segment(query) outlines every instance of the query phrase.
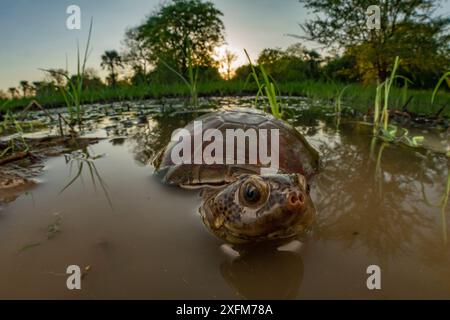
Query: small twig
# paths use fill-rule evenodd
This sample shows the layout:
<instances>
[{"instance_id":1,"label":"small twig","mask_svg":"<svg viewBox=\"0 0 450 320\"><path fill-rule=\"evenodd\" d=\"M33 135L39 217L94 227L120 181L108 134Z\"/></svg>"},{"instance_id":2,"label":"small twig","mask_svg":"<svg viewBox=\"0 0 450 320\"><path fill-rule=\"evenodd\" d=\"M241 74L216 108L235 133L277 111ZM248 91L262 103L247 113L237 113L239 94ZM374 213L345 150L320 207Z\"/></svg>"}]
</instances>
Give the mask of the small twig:
<instances>
[{"instance_id":1,"label":"small twig","mask_svg":"<svg viewBox=\"0 0 450 320\"><path fill-rule=\"evenodd\" d=\"M64 133L62 125L62 117L60 113L58 113L58 120L60 132L60 134L62 138L64 137Z\"/></svg>"},{"instance_id":2,"label":"small twig","mask_svg":"<svg viewBox=\"0 0 450 320\"><path fill-rule=\"evenodd\" d=\"M51 121L55 121L54 120L50 113L44 108L35 100L32 100L27 106L21 113L21 115L23 114L34 105L35 105L40 109L49 117Z\"/></svg>"}]
</instances>

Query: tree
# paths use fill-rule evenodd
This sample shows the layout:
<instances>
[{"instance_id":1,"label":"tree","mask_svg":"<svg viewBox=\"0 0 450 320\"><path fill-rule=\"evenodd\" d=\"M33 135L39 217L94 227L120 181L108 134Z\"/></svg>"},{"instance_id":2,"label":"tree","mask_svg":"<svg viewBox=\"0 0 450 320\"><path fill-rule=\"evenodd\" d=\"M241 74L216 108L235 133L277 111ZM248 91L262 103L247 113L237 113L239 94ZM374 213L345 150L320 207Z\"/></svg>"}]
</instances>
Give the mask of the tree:
<instances>
[{"instance_id":1,"label":"tree","mask_svg":"<svg viewBox=\"0 0 450 320\"><path fill-rule=\"evenodd\" d=\"M140 80L135 82L141 82L145 80L151 68L152 62L152 54L150 48L146 45L144 36L142 34L140 27L126 29L125 38L123 42L126 48L126 50L122 56L125 63L129 65L133 69L134 73L133 79L138 79Z\"/></svg>"},{"instance_id":2,"label":"tree","mask_svg":"<svg viewBox=\"0 0 450 320\"><path fill-rule=\"evenodd\" d=\"M215 64L212 57L215 48L223 43L224 39L224 26L220 16L224 15L210 2L203 2L199 0L174 0L166 4L162 5L158 11L149 16L145 23L138 27L140 36L144 43L150 53L150 61L155 65L159 65L163 62L169 65L187 78L189 67L209 67Z\"/></svg>"},{"instance_id":3,"label":"tree","mask_svg":"<svg viewBox=\"0 0 450 320\"><path fill-rule=\"evenodd\" d=\"M11 88L8 88L8 92L9 92L12 99L16 98L16 96L17 96L19 92L18 92L17 88L13 87L9 87Z\"/></svg>"},{"instance_id":4,"label":"tree","mask_svg":"<svg viewBox=\"0 0 450 320\"><path fill-rule=\"evenodd\" d=\"M352 55L356 58L356 66L359 72L363 73L366 81L372 81L376 79L383 81L386 77L390 66L398 54L402 59L402 65L407 68L417 69L430 68L426 65L431 57L435 57L440 61L448 61L450 37L446 28L450 25L450 18L446 17L435 16L434 12L437 6L437 2L433 0L412 0L408 1L392 0L379 1L381 12L381 26L379 30L374 29L370 30L366 25L367 17L366 9L375 3L371 0L300 0L306 8L316 14L315 18L305 22L302 27L306 34L306 39L314 41L329 47L338 48L342 51Z\"/></svg>"},{"instance_id":5,"label":"tree","mask_svg":"<svg viewBox=\"0 0 450 320\"><path fill-rule=\"evenodd\" d=\"M89 89L87 88L93 89L97 89L103 87L104 85L101 79L98 75L95 69L91 68L86 68L84 73L83 76L82 83L83 89ZM70 81L73 83L77 83L77 79L78 75L75 74L70 77Z\"/></svg>"},{"instance_id":6,"label":"tree","mask_svg":"<svg viewBox=\"0 0 450 320\"><path fill-rule=\"evenodd\" d=\"M23 96L24 97L26 97L29 92L29 88L30 90L31 88L28 81L24 80L23 80L21 81L20 82L20 87L22 88Z\"/></svg>"},{"instance_id":7,"label":"tree","mask_svg":"<svg viewBox=\"0 0 450 320\"><path fill-rule=\"evenodd\" d=\"M55 89L52 83L45 81L35 81L34 83L33 81L33 86L35 94L38 97L46 96L50 94L55 90Z\"/></svg>"},{"instance_id":8,"label":"tree","mask_svg":"<svg viewBox=\"0 0 450 320\"><path fill-rule=\"evenodd\" d=\"M68 74L67 70L61 69L50 69L46 70L46 74L47 74L45 82L51 83L51 84L56 86L59 87L65 86L67 81L66 80L66 75Z\"/></svg>"},{"instance_id":9,"label":"tree","mask_svg":"<svg viewBox=\"0 0 450 320\"><path fill-rule=\"evenodd\" d=\"M263 65L266 71L277 81L296 81L308 79L317 79L320 75L320 68L321 56L315 51L306 49L302 44L298 43L293 45L292 45L285 50L279 48L271 49L264 49L260 54L257 61L258 65Z\"/></svg>"},{"instance_id":10,"label":"tree","mask_svg":"<svg viewBox=\"0 0 450 320\"><path fill-rule=\"evenodd\" d=\"M282 59L285 58L285 53L279 48L271 49L273 48L267 48L262 50L258 57L257 62L259 64L263 64L261 65L268 66L273 65L277 63Z\"/></svg>"},{"instance_id":11,"label":"tree","mask_svg":"<svg viewBox=\"0 0 450 320\"><path fill-rule=\"evenodd\" d=\"M115 87L117 82L117 69L123 67L122 60L121 56L119 55L117 51L113 50L109 50L111 51L105 51L105 52L101 57L102 63L101 61L101 66L103 69L107 69L109 71L109 75L107 79L108 83L112 86Z\"/></svg>"},{"instance_id":12,"label":"tree","mask_svg":"<svg viewBox=\"0 0 450 320\"><path fill-rule=\"evenodd\" d=\"M224 54L222 58L221 57L221 61L224 71L225 69L225 74L226 80L231 80L231 79L233 75L233 64L236 60L237 62L238 57L236 54L227 49Z\"/></svg>"}]
</instances>

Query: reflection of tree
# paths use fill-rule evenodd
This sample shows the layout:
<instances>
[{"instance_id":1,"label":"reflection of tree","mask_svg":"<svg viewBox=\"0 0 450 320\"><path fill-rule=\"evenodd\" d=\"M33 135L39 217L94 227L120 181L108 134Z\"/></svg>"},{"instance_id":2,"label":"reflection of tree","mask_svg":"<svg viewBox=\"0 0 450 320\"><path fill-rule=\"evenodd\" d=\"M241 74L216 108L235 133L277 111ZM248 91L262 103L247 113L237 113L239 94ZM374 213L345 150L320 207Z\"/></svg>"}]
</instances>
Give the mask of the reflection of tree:
<instances>
[{"instance_id":1,"label":"reflection of tree","mask_svg":"<svg viewBox=\"0 0 450 320\"><path fill-rule=\"evenodd\" d=\"M296 297L300 288L303 276L303 262L300 254L288 251L279 251L274 248L261 247L260 249L254 249L250 250L231 262L226 262L222 263L220 270L223 277L227 282L238 294L244 298L253 300L266 299L292 299Z\"/></svg>"},{"instance_id":2,"label":"reflection of tree","mask_svg":"<svg viewBox=\"0 0 450 320\"><path fill-rule=\"evenodd\" d=\"M428 231L434 230L433 216L428 214L430 210L423 201L419 184L417 183L423 170L432 182L435 176L442 175L443 169L441 158L429 157L430 164L423 168L422 157L416 153L394 146L375 145L375 157L370 156L369 136L354 133L356 126L342 125L341 143L336 144L328 143L322 151L323 170L312 184L318 213L317 238L325 240L341 240L349 247L361 244L371 253L377 256L385 264L389 257L412 250L416 241L425 241ZM431 185L431 191L435 191Z\"/></svg>"}]
</instances>

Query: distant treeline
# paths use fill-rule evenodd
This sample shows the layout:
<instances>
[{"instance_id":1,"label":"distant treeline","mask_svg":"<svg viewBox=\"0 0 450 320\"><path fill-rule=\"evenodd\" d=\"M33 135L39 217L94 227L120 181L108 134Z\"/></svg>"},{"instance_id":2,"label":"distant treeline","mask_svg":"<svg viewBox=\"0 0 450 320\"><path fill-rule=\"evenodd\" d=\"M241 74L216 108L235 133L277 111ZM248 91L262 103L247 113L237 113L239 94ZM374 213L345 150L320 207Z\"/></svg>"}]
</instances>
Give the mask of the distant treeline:
<instances>
[{"instance_id":1,"label":"distant treeline","mask_svg":"<svg viewBox=\"0 0 450 320\"><path fill-rule=\"evenodd\" d=\"M313 12L322 12L322 18L306 21L302 26L305 32L304 39L314 41L328 48L323 54L308 48L299 41L287 48L267 48L260 53L255 64L262 65L273 80L278 84L295 82L316 81L324 83L358 83L364 85L372 85L384 81L397 55L401 57L397 86L402 87L429 89L434 87L441 76L450 69L450 18L433 15L438 2L429 0L405 1L387 1L381 12L381 30L368 30L364 22L367 0L350 1L340 0L302 0L305 7ZM48 69L42 81L35 82L21 81L18 87L9 88L7 92L0 92L0 99L12 98L16 100L33 96L40 99L59 94L61 87L66 87L78 77L83 77L82 86L85 91L93 92L107 88L115 88L135 86L141 88L146 86L156 88L169 85L183 85L187 83L225 83L229 81L244 83L248 80L251 70L250 63L233 70L232 66L237 58L237 53L227 50L222 56L216 57L215 49L225 44L225 35L222 14L213 3L199 0L172 0L159 7L141 24L124 32L124 51L108 50L101 56L101 67L109 73L105 80L100 79L95 69L89 68L82 74L69 77L66 69Z\"/></svg>"}]
</instances>

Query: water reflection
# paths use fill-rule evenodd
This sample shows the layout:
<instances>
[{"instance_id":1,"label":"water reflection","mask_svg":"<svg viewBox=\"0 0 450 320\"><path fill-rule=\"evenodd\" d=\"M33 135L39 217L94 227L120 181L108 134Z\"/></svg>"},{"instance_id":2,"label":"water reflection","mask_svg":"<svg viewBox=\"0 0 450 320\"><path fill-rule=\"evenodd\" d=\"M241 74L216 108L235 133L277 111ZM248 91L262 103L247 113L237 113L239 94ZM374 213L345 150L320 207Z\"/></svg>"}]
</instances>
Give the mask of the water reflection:
<instances>
[{"instance_id":1,"label":"water reflection","mask_svg":"<svg viewBox=\"0 0 450 320\"><path fill-rule=\"evenodd\" d=\"M372 129L362 123L349 122L343 116L337 131L334 117L314 110L310 113L294 105L286 115L321 152L321 170L311 182L311 189L318 213L317 223L306 252L283 251L267 246L245 251L233 259L223 259L213 238L208 235L195 211L199 201L194 193L172 188L161 188L159 181L153 181L148 166L155 153L165 146L174 130L185 125L201 113L183 112L142 114L137 118L125 111L97 124L102 137L108 132L109 141L65 156L67 167L57 158L44 179L49 183L33 191L37 200L32 203L24 197L4 207L0 227L0 253L8 263L0 264L0 295L6 297L32 297L73 298L59 279L41 277L49 271L64 270L67 265L76 262L93 265L93 272L85 280L86 290L82 290L80 297L121 298L131 295L140 298L233 298L237 296L249 299L331 298L366 297L364 268L369 264L379 264L383 271L383 294L388 298L409 297L444 298L450 295L450 245L448 241L448 201L450 186L450 161L443 155L387 144L372 139ZM31 248L18 255L16 249L27 243L33 243L42 233L37 226L45 226L56 211L64 215L65 236L45 245ZM85 179L102 193L109 203L108 188L105 183L106 177L114 193L115 211L128 213L111 216L105 203L98 204L90 189L72 187ZM114 249L106 256L88 248L99 242L99 237L113 244ZM54 185L72 196L54 198ZM93 151L111 154L104 159L95 155ZM231 106L243 103L238 99L226 102ZM21 268L31 263L37 266L31 270ZM58 217L50 229L57 231ZM68 168L71 172L69 179L63 174ZM77 237L75 231L83 231L83 237ZM112 172L107 176L101 176L101 172ZM55 255L55 249L65 254ZM438 142L447 138L445 134Z\"/></svg>"},{"instance_id":2,"label":"water reflection","mask_svg":"<svg viewBox=\"0 0 450 320\"><path fill-rule=\"evenodd\" d=\"M392 257L414 251L418 243L426 240L430 233L440 233L445 239L448 227L446 220L446 198L440 199L443 194L448 194L442 177L448 173L446 157L423 150L410 149L372 139L372 128L363 123L342 120L337 131L334 117L317 116L316 112L309 113L302 109L290 108L289 112L292 122L320 150L322 171L314 178L312 192L319 213L315 236L318 240L342 242L344 248L354 248L359 245L365 248L368 254L377 257L381 264L387 264ZM133 154L138 163L149 164L154 155L167 144L173 131L185 125L201 114L194 112L182 112L158 115L152 119L131 137ZM423 187L428 192L435 203L440 202L439 211L427 202L424 196ZM437 222L443 226L437 228Z\"/></svg>"},{"instance_id":3,"label":"water reflection","mask_svg":"<svg viewBox=\"0 0 450 320\"><path fill-rule=\"evenodd\" d=\"M414 245L427 239L430 230L437 232L435 224L436 216L423 199L418 181L423 173L431 185L426 188L435 195L439 191L435 184L436 178L443 175L446 161L443 157L436 156L428 157L420 153L377 141L371 145L369 136L358 133L358 127L352 124L341 125L340 143L326 143L321 147L323 167L323 171L316 177L314 189L319 215L316 236L320 240L339 240L347 248L353 248L357 245L363 245L369 253L374 255L385 265L391 257L414 250ZM424 167L424 159L428 164Z\"/></svg>"},{"instance_id":4,"label":"water reflection","mask_svg":"<svg viewBox=\"0 0 450 320\"><path fill-rule=\"evenodd\" d=\"M79 179L84 186L83 173L87 172L90 178L93 187L95 192L97 192L97 184L102 188L101 189L111 208L113 208L111 199L109 195L107 186L105 182L97 169L94 161L101 158L105 155L95 155L90 152L89 147L85 147L77 151L64 155L65 161L69 168L69 175L71 179L62 189L59 193L62 193L68 189ZM72 177L73 168L76 167L75 175Z\"/></svg>"},{"instance_id":5,"label":"water reflection","mask_svg":"<svg viewBox=\"0 0 450 320\"><path fill-rule=\"evenodd\" d=\"M223 262L220 267L220 271L222 276L230 286L240 297L251 300L266 299L292 299L296 297L302 282L304 268L301 256L298 252L286 251L280 251L275 247L259 246L247 251L241 252L241 255L231 261Z\"/></svg>"},{"instance_id":6,"label":"water reflection","mask_svg":"<svg viewBox=\"0 0 450 320\"><path fill-rule=\"evenodd\" d=\"M448 240L447 223L447 217L448 211L447 207L450 193L450 160L448 157L447 162L447 175L445 186L440 194L442 194L440 198L436 200L430 200L427 194L425 183L433 184L437 181L441 180L441 176L430 176L429 172L422 171L422 175L420 180L421 188L422 195L425 202L428 206L433 207L439 208L441 216L442 228L443 240L446 244ZM430 162L428 158L423 162ZM424 166L428 164L424 163Z\"/></svg>"}]
</instances>

